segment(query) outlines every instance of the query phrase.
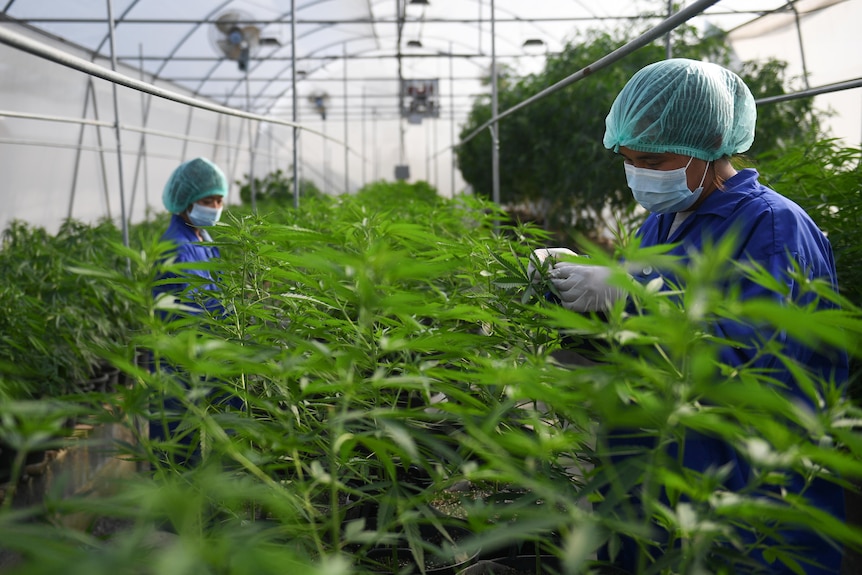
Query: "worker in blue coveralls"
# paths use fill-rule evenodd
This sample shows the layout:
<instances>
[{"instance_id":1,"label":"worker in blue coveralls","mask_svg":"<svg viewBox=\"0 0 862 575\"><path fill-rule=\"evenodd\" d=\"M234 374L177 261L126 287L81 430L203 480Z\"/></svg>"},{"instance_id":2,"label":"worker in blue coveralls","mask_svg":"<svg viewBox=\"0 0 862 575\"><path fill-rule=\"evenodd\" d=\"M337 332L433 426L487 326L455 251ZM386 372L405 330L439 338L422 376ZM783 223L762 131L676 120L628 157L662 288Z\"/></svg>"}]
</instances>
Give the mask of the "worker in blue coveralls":
<instances>
[{"instance_id":1,"label":"worker in blue coveralls","mask_svg":"<svg viewBox=\"0 0 862 575\"><path fill-rule=\"evenodd\" d=\"M215 225L220 219L228 192L228 184L225 175L216 165L204 158L196 158L180 165L171 175L163 191L162 197L164 206L172 215L169 227L160 240L173 243L176 247L170 254L175 263L197 263L217 260L220 256L218 247L200 243L213 241L206 228ZM166 293L190 296L188 281L180 281L176 283L160 285L153 290L154 297L159 298ZM187 269L186 273L197 275L208 281L204 285L194 287L193 291L213 292L219 290L210 270L200 269ZM222 304L215 298L210 297L200 304L192 301L189 297L184 297L183 304L194 306L200 306L213 313L223 312Z\"/></svg>"},{"instance_id":2,"label":"worker in blue coveralls","mask_svg":"<svg viewBox=\"0 0 862 575\"><path fill-rule=\"evenodd\" d=\"M752 93L736 74L716 64L684 59L671 59L648 65L636 73L617 96L606 119L604 145L623 157L626 178L635 200L650 213L637 233L643 246L674 245L669 253L687 261L691 253L736 233L735 261L759 264L788 290L791 299L808 304L788 272L796 266L810 277L829 281L837 290L837 279L830 242L800 206L759 183L755 169L735 170L729 158L749 149L754 139L756 109ZM765 353L759 344L768 340L780 344L783 353L817 376L842 384L848 379L848 360L845 353L811 349L772 328L762 334L753 325L722 320L711 325L715 335L741 344L722 348L720 360L724 365L765 369L795 399L812 404L800 390L791 371L773 354ZM576 312L602 312L626 293L608 284L609 268L562 261L555 257L548 277L559 293L561 305ZM705 435L688 433L682 465L697 472L730 464L732 470L724 484L729 491L741 491L749 482L750 465L728 443ZM784 544L798 546L801 555L816 564L803 566L810 575L839 573L842 552L810 530L781 533ZM803 494L810 504L844 521L844 499L841 487L821 479L806 487L797 475L784 490ZM766 297L781 302L787 296L742 278L738 284L742 298ZM626 539L614 563L632 574L636 572L638 547ZM632 277L645 284L661 276L665 284L680 285L670 274L648 268ZM610 432L609 445L613 453L637 447L638 441ZM757 556L764 573L793 573L780 562L769 563ZM564 248L550 248L556 257L569 251ZM830 302L820 301L818 307L831 307Z\"/></svg>"},{"instance_id":3,"label":"worker in blue coveralls","mask_svg":"<svg viewBox=\"0 0 862 575\"><path fill-rule=\"evenodd\" d=\"M162 198L164 206L172 215L168 229L161 237L162 242L170 242L174 247L166 256L176 264L209 262L220 259L219 247L207 244L213 240L207 229L219 221L229 192L227 179L218 166L204 158L197 158L180 164L171 175L164 188ZM218 291L218 283L211 270L191 267L182 273L202 277L201 285L191 285L190 278L172 273L164 273L159 280L176 278L175 282L161 283L152 289L155 300L171 297L192 313L209 313L217 317L225 314L222 302L212 294ZM200 456L194 434L180 428L183 403L174 397L166 397L159 405L150 423L150 439L172 440L188 451L175 459L186 463L195 460ZM242 407L238 398L232 396L223 401L235 407ZM172 315L164 314L165 319L170 319ZM187 387L189 382L182 382Z\"/></svg>"}]
</instances>

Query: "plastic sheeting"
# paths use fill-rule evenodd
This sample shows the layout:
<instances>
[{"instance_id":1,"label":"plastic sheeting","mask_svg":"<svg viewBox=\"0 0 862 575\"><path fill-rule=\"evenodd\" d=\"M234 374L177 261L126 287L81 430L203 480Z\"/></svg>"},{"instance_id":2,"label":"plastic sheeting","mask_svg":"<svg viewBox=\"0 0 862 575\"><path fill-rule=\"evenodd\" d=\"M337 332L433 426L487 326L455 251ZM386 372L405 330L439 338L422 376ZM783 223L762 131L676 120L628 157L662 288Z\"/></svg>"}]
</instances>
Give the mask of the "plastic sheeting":
<instances>
[{"instance_id":1,"label":"plastic sheeting","mask_svg":"<svg viewBox=\"0 0 862 575\"><path fill-rule=\"evenodd\" d=\"M295 16L289 0L3 0L0 23L110 68L112 54L121 73L233 108L288 120L293 119L293 74L297 77L297 121L342 143L303 134L299 147L303 176L329 192L349 191L378 178L392 179L396 166L409 166L412 179L426 179L447 195L463 187L449 150L476 94L490 92L486 82L491 66L493 26L497 63L517 75L539 70L546 53L558 51L578 28L618 28L649 13L657 23L668 8L666 0L541 0L426 0L295 0ZM6 177L4 218L46 219L51 227L68 214L85 220L118 214L118 168L109 155L117 149L110 130L0 116L0 168ZM255 174L292 165L291 130L190 110L124 89L119 92L119 122L200 139L195 141L123 132L123 178L130 219L142 218L148 208L157 210L161 183L179 162L199 153L220 163L232 181L253 170ZM791 73L808 72L811 86L862 76L858 59L840 56L859 53L859 37L849 26L860 21L862 0L722 0L692 23L734 30L742 59L776 57L791 61ZM108 82L88 80L81 74L0 45L0 110L114 121ZM412 117L403 118L402 79L419 91L433 86L437 100ZM859 140L859 90L846 94L838 125L853 144ZM243 68L224 19L230 16L238 30L254 28L238 40L248 46L248 65ZM296 71L292 51L292 29L296 31ZM50 189L50 201L33 201ZM253 161L245 150L255 143ZM114 27L112 53L110 9ZM47 160L52 170L38 169Z\"/></svg>"}]
</instances>

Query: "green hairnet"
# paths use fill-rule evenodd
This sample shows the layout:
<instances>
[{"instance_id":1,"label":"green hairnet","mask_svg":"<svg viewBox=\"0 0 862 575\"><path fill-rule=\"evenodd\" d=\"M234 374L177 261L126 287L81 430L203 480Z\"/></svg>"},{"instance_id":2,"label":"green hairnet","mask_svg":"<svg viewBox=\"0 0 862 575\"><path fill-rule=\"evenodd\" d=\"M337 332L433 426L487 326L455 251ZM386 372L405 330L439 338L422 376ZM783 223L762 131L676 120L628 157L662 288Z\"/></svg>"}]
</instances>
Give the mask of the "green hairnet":
<instances>
[{"instance_id":1,"label":"green hairnet","mask_svg":"<svg viewBox=\"0 0 862 575\"><path fill-rule=\"evenodd\" d=\"M603 141L604 146L617 152L621 146L644 152L672 152L708 161L746 151L753 143L756 118L755 101L750 91L739 76L716 64L684 59L668 59L644 67L631 78L616 98L606 119L606 129Z\"/></svg>"},{"instance_id":2,"label":"green hairnet","mask_svg":"<svg viewBox=\"0 0 862 575\"><path fill-rule=\"evenodd\" d=\"M226 178L222 171L214 164L205 158L196 158L182 164L173 172L164 188L162 197L164 206L171 213L178 214L187 209L189 205L203 198L214 195L219 195L226 198L228 194L228 186Z\"/></svg>"}]
</instances>

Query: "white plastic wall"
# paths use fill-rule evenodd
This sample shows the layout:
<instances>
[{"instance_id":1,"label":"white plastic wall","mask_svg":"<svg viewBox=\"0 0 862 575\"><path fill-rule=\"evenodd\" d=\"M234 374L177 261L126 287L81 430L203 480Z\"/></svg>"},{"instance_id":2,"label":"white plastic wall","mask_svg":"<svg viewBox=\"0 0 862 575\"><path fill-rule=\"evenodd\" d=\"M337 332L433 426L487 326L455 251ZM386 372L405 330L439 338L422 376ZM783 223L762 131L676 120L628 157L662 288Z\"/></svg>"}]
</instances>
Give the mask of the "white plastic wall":
<instances>
[{"instance_id":1,"label":"white plastic wall","mask_svg":"<svg viewBox=\"0 0 862 575\"><path fill-rule=\"evenodd\" d=\"M121 202L116 133L113 128L0 116L0 172L3 176L2 207L0 214L0 227L5 228L12 219L22 219L53 232L69 214L80 221L91 222L109 216L119 224ZM172 170L182 161L203 155L219 164L232 182L248 173L250 152L234 149L248 144L248 124L243 120L189 107L117 86L120 124L213 141L213 143L187 142L176 138L121 130L122 165L126 210L132 223L144 219L147 209L162 211L161 190ZM0 44L0 110L13 112L114 122L112 83L97 79L92 80L96 100L87 97L90 77L85 74ZM273 147L285 169L291 164L290 150ZM149 82L152 78L139 78L136 70L119 68L118 72ZM61 44L30 32L31 37L57 46ZM255 163L261 169L272 162L262 156ZM180 91L174 86L162 85L166 89ZM99 61L102 66L110 67L110 62ZM86 59L86 53L72 52ZM150 101L148 118L143 119Z\"/></svg>"},{"instance_id":2,"label":"white plastic wall","mask_svg":"<svg viewBox=\"0 0 862 575\"><path fill-rule=\"evenodd\" d=\"M862 23L862 1L852 0L833 5L826 9L803 17L801 21L801 36L811 88L829 84L862 78L862 37L859 33L859 28ZM740 29L738 34L732 34L731 39L738 56L744 60L762 60L770 57L779 58L788 62L788 73L801 79L803 75L802 52L799 48L799 36L795 22L788 17L783 27L764 31L751 36L746 28ZM815 96L815 105L818 109L835 113L826 123L833 137L840 138L845 146L858 147L862 141L862 88ZM787 47L777 54L776 47ZM800 79L797 88L805 88Z\"/></svg>"}]
</instances>

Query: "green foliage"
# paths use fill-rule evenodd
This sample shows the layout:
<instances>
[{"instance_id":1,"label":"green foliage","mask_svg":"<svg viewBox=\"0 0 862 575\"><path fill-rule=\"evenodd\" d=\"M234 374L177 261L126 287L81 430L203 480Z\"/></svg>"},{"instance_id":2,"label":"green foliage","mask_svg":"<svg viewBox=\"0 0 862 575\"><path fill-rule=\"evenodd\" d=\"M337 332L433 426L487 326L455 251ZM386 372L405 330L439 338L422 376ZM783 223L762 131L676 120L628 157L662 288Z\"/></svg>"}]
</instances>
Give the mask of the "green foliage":
<instances>
[{"instance_id":1,"label":"green foliage","mask_svg":"<svg viewBox=\"0 0 862 575\"><path fill-rule=\"evenodd\" d=\"M255 202L265 202L270 201L283 204L292 204L294 200L293 180L291 175L286 174L279 169L260 178L254 177ZM300 180L300 195L303 200L320 196L322 193L311 180ZM245 205L252 205L252 187L246 173L246 180L236 182L239 187L240 200Z\"/></svg>"},{"instance_id":2,"label":"green foliage","mask_svg":"<svg viewBox=\"0 0 862 575\"><path fill-rule=\"evenodd\" d=\"M101 282L84 278L70 271L70 266L99 264L120 269L126 264L111 251L110 244L119 240L119 232L111 222L102 222L93 227L71 220L63 224L56 235L52 236L43 229L18 221L11 223L3 235L3 248L0 252L0 270L3 278L0 329L3 344L0 348L0 375L4 385L0 395L15 397L33 397L56 396L81 390L84 382L92 375L104 355L124 342L133 324L124 300Z\"/></svg>"},{"instance_id":3,"label":"green foliage","mask_svg":"<svg viewBox=\"0 0 862 575\"><path fill-rule=\"evenodd\" d=\"M627 187L620 159L603 147L604 121L613 100L631 76L642 67L665 58L663 41L644 47L611 66L593 73L582 80L514 113L499 123L501 200L513 218L537 222L556 234L560 245L572 245L576 235L584 235L596 241L611 232L619 219L627 228L633 224L635 203ZM510 79L499 88L499 109L504 111L591 64L636 36L645 24L637 24L631 30L612 32L588 31L572 39L560 54L550 56L542 72L515 81ZM766 105L760 108L755 143L749 154L755 157L765 151L781 149L818 134L819 124L809 99ZM466 181L483 197L491 196L491 135L485 131L457 149L459 166ZM730 60L730 52L722 34L713 32L701 37L694 28L684 27L674 31L674 57L705 58L727 65ZM786 64L775 61L744 63L740 72L756 98L784 93L795 80L786 76ZM460 134L461 140L491 118L489 96L480 96L474 103L468 120Z\"/></svg>"},{"instance_id":4,"label":"green foliage","mask_svg":"<svg viewBox=\"0 0 862 575\"><path fill-rule=\"evenodd\" d=\"M112 242L111 257L129 262L131 270L94 263L73 268L80 281L97 280L125 305L136 329L127 333L128 345L153 353L152 372L117 350L110 357L137 382L120 393L101 398L90 414L92 421L130 426L138 441L115 449L149 464L151 471L125 481L116 495L64 497L52 492L42 505L0 512L1 547L23 554L16 573L284 573L367 573L370 549L397 542L417 558L455 554L447 537L427 534L467 527L475 534L459 544L461 551L490 550L534 540L561 560L566 573L588 573L596 548L629 535L651 550L665 537L673 545L659 563L645 561L641 573L688 573L713 567L717 553L738 564L762 549L782 563L806 563L787 546L740 538L741 533L771 534L776 528L801 527L855 549L862 549L862 531L817 512L795 496L767 490L796 472L842 484L862 479L862 448L857 431L861 413L830 383L799 372L799 381L818 412L793 403L776 391L768 374L718 364L719 342L703 327L716 318L747 316L816 345L829 342L859 357L862 340L862 310L849 300L842 311L820 312L786 303L741 302L716 287L727 280L727 246L720 245L684 266L658 249L643 250L627 236L618 248L627 261L670 267L690 287L684 296L624 283L635 311L618 306L603 318L572 313L547 301L527 277L526 256L547 237L530 225L496 226L505 214L481 198L439 199L426 184L376 183L354 195L310 200L291 210L268 203L256 211L233 207L212 234L221 251L222 300L231 311L227 317L186 314L167 324L150 294L167 246L152 240L130 250ZM696 475L665 454L664 445L684 445L691 430L720 437L749 456L754 469L748 489L734 495L721 490L722 468ZM623 465L612 461L603 437L608 426L636 428L659 440L662 448L646 449ZM0 437L36 446L57 412L46 407L26 426L0 409ZM65 519L83 514L123 521L127 527L107 542L93 533L61 528ZM148 439L134 421L179 418L177 435L162 442ZM189 435L201 448L201 463L187 468L168 457L182 453L178 435ZM590 344L597 353L577 367L561 363L572 345ZM439 511L443 497L458 499L464 521ZM219 403L225 392L241 397L245 409L229 409ZM168 396L182 408L172 414L153 399ZM828 287L815 282L803 288L833 299ZM600 250L593 250L592 261L615 266ZM625 503L625 493L643 493L638 503Z\"/></svg>"},{"instance_id":5,"label":"green foliage","mask_svg":"<svg viewBox=\"0 0 862 575\"><path fill-rule=\"evenodd\" d=\"M437 193L437 190L425 181L418 181L414 183L409 183L405 181L398 181L394 183L378 181L366 185L357 192L364 205L371 209L388 211L394 210L405 203L410 211L410 204L417 202L431 206L443 204Z\"/></svg>"},{"instance_id":6,"label":"green foliage","mask_svg":"<svg viewBox=\"0 0 862 575\"><path fill-rule=\"evenodd\" d=\"M796 202L810 214L819 227L827 236L832 246L838 275L840 293L856 305L862 305L862 268L858 265L862 257L862 229L859 224L862 219L862 152L857 148L840 147L835 140L822 140L795 146L777 153L764 155L756 167L761 172L764 182ZM850 392L857 401L862 397L862 360L851 361L851 381Z\"/></svg>"},{"instance_id":7,"label":"green foliage","mask_svg":"<svg viewBox=\"0 0 862 575\"><path fill-rule=\"evenodd\" d=\"M858 265L862 257L862 231L859 224L862 219L862 152L857 148L840 147L836 140L819 140L762 156L757 166L767 184L799 204L815 221L828 237L834 251L841 293L857 305L862 305L862 268Z\"/></svg>"},{"instance_id":8,"label":"green foliage","mask_svg":"<svg viewBox=\"0 0 862 575\"><path fill-rule=\"evenodd\" d=\"M644 49L616 66L600 72L571 88L557 92L538 103L514 114L499 124L501 180L501 201L505 204L534 203L539 221L545 221L548 229L560 229L574 223L570 213L577 214L577 229L597 229L602 206L608 205L618 209L630 209L632 202L618 160L601 145L605 113L614 95L634 72L644 65L658 58L659 47L652 51ZM588 65L618 45L616 39L605 33L591 32L578 41L569 43L561 54L549 58L543 73L521 79L499 93L500 109L505 110ZM490 135L485 132L458 149L458 162L464 177L482 197L489 197L491 186L490 153ZM490 102L484 97L477 101L460 136L464 137L490 118Z\"/></svg>"},{"instance_id":9,"label":"green foliage","mask_svg":"<svg viewBox=\"0 0 862 575\"><path fill-rule=\"evenodd\" d=\"M764 158L781 154L794 147L809 145L822 136L821 118L824 114L813 109L813 99L805 98L760 105L757 110L758 115L754 143L746 155L758 161ZM786 61L768 60L763 62L745 61L738 72L750 89L756 99L784 94L806 88L799 78L788 77Z\"/></svg>"}]
</instances>

